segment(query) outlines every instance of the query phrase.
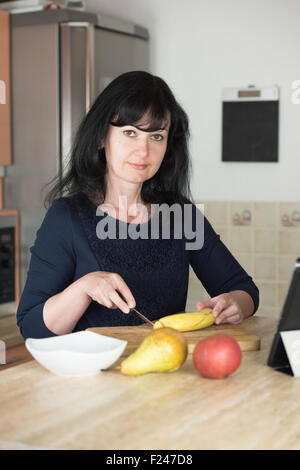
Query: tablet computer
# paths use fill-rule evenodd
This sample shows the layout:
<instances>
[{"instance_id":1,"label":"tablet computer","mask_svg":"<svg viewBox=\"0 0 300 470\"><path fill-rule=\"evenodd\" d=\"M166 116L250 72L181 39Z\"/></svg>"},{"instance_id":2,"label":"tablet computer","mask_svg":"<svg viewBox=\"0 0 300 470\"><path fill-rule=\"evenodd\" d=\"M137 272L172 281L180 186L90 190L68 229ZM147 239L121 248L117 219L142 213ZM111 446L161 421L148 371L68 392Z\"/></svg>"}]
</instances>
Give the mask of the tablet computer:
<instances>
[{"instance_id":1,"label":"tablet computer","mask_svg":"<svg viewBox=\"0 0 300 470\"><path fill-rule=\"evenodd\" d=\"M272 367L281 372L293 375L288 358L280 333L283 331L300 330L300 258L297 258L294 269L281 314L280 318L270 351L267 364Z\"/></svg>"}]
</instances>

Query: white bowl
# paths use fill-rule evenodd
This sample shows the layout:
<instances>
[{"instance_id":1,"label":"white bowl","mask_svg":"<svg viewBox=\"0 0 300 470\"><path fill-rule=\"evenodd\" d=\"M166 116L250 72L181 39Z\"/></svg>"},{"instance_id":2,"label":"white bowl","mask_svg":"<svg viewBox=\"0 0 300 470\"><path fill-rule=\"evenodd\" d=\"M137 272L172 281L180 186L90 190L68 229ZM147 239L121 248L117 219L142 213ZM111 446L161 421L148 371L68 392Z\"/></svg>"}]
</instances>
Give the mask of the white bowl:
<instances>
[{"instance_id":1,"label":"white bowl","mask_svg":"<svg viewBox=\"0 0 300 470\"><path fill-rule=\"evenodd\" d=\"M127 341L100 335L96 333L88 331L77 332L53 337L38 339L28 338L25 342L26 347L35 359L46 368L57 375L69 377L94 375L103 369L110 367L122 354L127 344Z\"/></svg>"}]
</instances>

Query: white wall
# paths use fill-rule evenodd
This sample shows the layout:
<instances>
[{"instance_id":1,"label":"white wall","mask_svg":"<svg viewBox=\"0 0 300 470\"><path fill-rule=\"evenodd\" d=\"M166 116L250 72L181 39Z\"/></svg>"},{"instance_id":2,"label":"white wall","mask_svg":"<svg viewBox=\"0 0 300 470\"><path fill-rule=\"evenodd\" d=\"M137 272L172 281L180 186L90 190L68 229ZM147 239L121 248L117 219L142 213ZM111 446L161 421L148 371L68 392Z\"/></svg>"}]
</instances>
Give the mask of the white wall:
<instances>
[{"instance_id":1,"label":"white wall","mask_svg":"<svg viewBox=\"0 0 300 470\"><path fill-rule=\"evenodd\" d=\"M292 82L300 78L300 2L296 0L108 0L86 0L88 10L108 14L138 23L148 28L151 36L151 72L165 79L189 115L192 138L190 147L193 165L192 193L196 200L300 201L300 105L292 104ZM281 98L280 107L279 163L221 163L221 91L223 87L247 86L249 84L264 86L276 84L280 87Z\"/></svg>"}]
</instances>

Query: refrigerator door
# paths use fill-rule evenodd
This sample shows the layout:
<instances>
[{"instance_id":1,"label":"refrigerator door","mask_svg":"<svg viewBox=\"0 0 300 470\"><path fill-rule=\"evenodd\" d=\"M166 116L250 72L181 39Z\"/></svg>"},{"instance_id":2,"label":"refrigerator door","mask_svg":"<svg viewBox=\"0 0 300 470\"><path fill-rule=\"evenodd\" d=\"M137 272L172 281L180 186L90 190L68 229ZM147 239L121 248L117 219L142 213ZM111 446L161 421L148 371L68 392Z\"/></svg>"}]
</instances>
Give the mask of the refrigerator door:
<instances>
[{"instance_id":1,"label":"refrigerator door","mask_svg":"<svg viewBox=\"0 0 300 470\"><path fill-rule=\"evenodd\" d=\"M59 143L60 139L59 116L59 33L57 24L45 24L32 27L20 26L11 28L11 50L12 72L11 76L12 120L12 133L13 151L12 166L6 166L4 184L4 209L19 209L20 215L20 288L24 288L30 257L30 248L34 242L37 230L41 224L45 213L42 200L42 189L56 174L59 168Z\"/></svg>"},{"instance_id":2,"label":"refrigerator door","mask_svg":"<svg viewBox=\"0 0 300 470\"><path fill-rule=\"evenodd\" d=\"M97 26L95 29L95 92L97 96L114 78L123 73L130 71L138 70L149 71L149 43L147 37L143 38L133 34L128 34L103 28Z\"/></svg>"},{"instance_id":3,"label":"refrigerator door","mask_svg":"<svg viewBox=\"0 0 300 470\"><path fill-rule=\"evenodd\" d=\"M64 159L69 151L72 137L80 120L85 114L90 102L92 89L91 54L91 30L88 24L66 24L53 23L30 26L16 26L12 28L12 69L13 161L11 166L6 167L4 186L4 208L20 210L20 286L22 291L24 287L30 260L30 247L34 244L36 233L42 222L45 215L44 198L51 187L46 185L56 176L61 174Z\"/></svg>"}]
</instances>

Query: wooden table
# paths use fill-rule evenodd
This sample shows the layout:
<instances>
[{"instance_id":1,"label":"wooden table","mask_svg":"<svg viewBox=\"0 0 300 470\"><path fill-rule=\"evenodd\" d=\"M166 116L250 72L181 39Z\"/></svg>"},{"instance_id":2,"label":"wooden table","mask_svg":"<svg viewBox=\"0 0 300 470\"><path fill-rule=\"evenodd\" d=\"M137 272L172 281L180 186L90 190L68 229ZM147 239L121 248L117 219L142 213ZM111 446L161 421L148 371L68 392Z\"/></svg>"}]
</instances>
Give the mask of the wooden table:
<instances>
[{"instance_id":1,"label":"wooden table","mask_svg":"<svg viewBox=\"0 0 300 470\"><path fill-rule=\"evenodd\" d=\"M0 448L107 449L175 449L300 449L300 380L275 371L267 366L266 362L277 323L274 319L257 316L245 321L243 326L261 337L261 350L244 352L241 366L232 376L219 380L205 379L194 370L191 355L180 370L172 373L157 373L134 377L123 376L117 371L102 372L95 376L83 378L64 378L53 375L35 361L29 362L3 371L0 375Z\"/></svg>"}]
</instances>

